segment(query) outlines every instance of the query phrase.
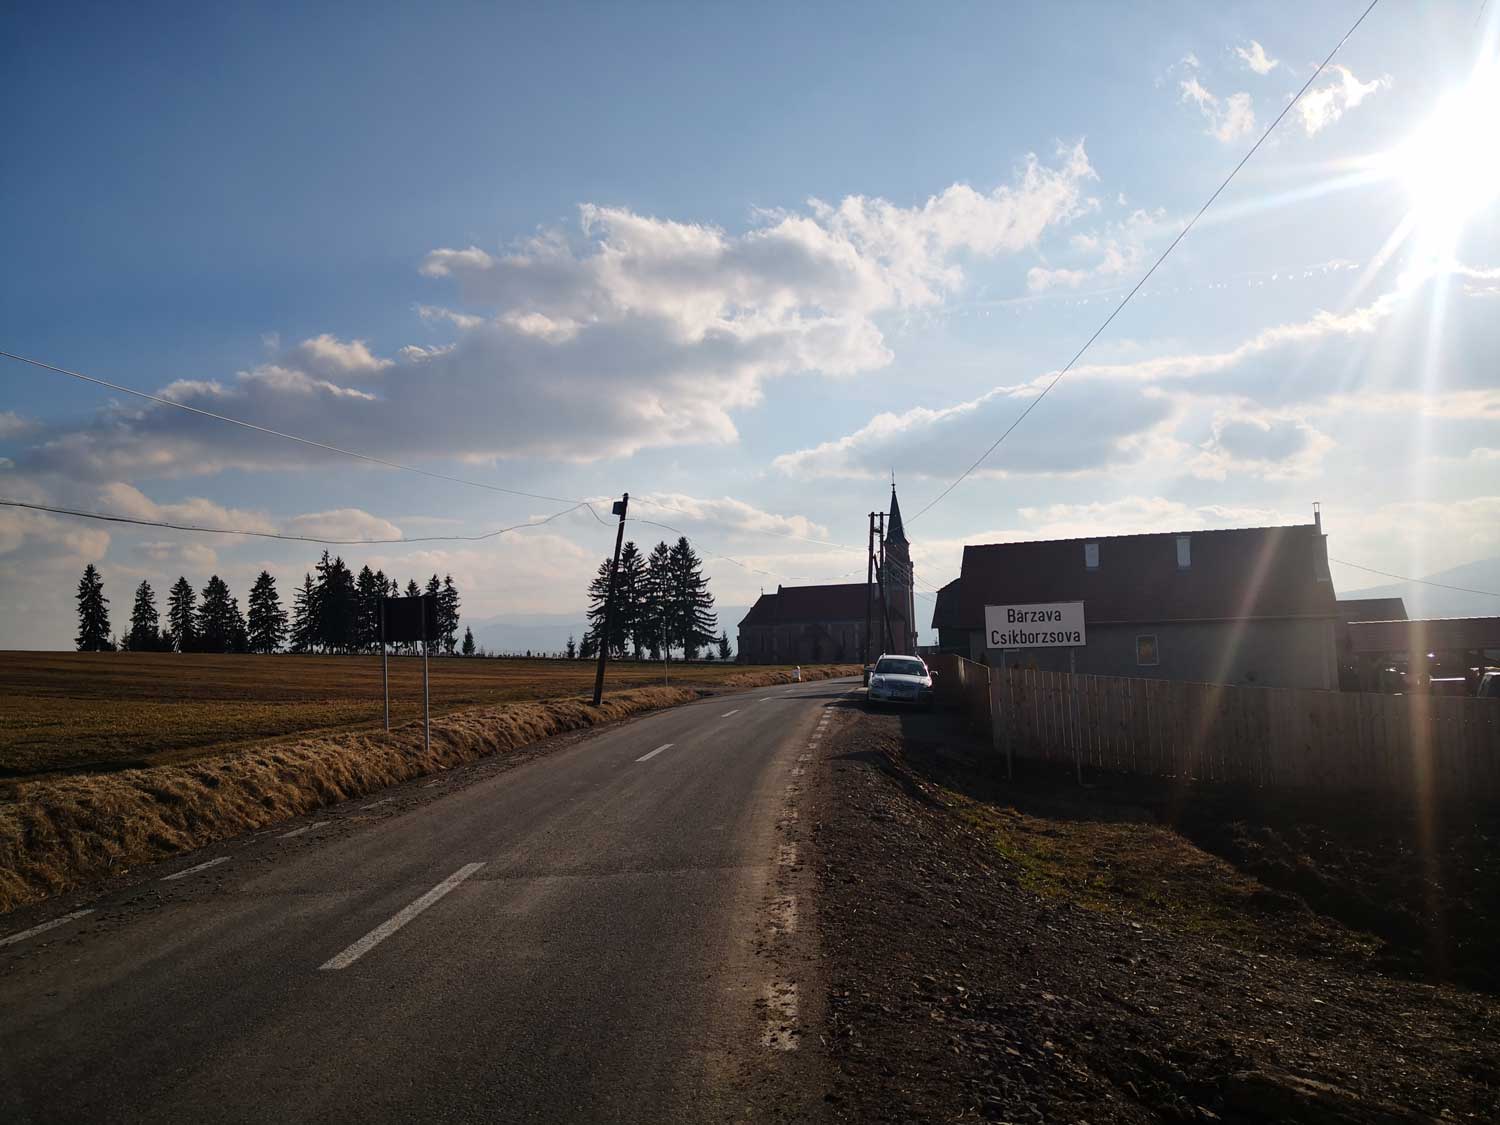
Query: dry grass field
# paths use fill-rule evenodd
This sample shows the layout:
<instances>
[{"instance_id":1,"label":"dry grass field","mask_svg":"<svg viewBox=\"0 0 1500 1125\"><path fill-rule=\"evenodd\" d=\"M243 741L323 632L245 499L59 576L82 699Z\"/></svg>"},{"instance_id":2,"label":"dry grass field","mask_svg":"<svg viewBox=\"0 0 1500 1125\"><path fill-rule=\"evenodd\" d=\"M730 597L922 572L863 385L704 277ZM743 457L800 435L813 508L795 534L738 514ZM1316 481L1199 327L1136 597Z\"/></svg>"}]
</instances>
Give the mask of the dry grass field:
<instances>
[{"instance_id":1,"label":"dry grass field","mask_svg":"<svg viewBox=\"0 0 1500 1125\"><path fill-rule=\"evenodd\" d=\"M121 768L178 762L284 739L370 727L382 722L381 663L376 656L290 656L0 652L0 778L32 777L58 771ZM592 691L592 663L537 660L434 658L430 665L432 707L435 716L473 707L574 696ZM421 659L391 658L392 723L421 715ZM730 687L748 671L743 665L671 664L671 686ZM606 691L663 684L662 665L624 662L609 664Z\"/></svg>"}]
</instances>

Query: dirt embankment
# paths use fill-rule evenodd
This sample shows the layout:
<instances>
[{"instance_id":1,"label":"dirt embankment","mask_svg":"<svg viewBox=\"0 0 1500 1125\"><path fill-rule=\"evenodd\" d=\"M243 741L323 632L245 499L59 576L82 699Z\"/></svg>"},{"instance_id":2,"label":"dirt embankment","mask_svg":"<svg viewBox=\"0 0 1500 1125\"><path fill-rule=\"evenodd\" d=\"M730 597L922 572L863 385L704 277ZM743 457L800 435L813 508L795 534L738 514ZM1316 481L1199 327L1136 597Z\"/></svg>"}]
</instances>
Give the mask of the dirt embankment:
<instances>
[{"instance_id":1,"label":"dirt embankment","mask_svg":"<svg viewBox=\"0 0 1500 1125\"><path fill-rule=\"evenodd\" d=\"M840 1118L851 1121L1234 1121L1399 1122L1500 1119L1500 1005L1493 995L1394 975L1387 939L1351 925L1284 886L1267 886L1144 808L1097 800L1065 778L1037 778L1007 786L989 754L943 717L874 715L846 712L821 754L817 812L821 926L830 984L827 1036L835 1078L829 1098Z\"/></svg>"},{"instance_id":2,"label":"dirt embankment","mask_svg":"<svg viewBox=\"0 0 1500 1125\"><path fill-rule=\"evenodd\" d=\"M270 745L181 764L11 783L0 803L0 912L126 870L418 777L561 734L624 719L638 713L687 702L708 693L681 687L641 687L608 695L599 709L582 699L562 699L470 709L433 719L430 749L425 749L421 722L406 723L391 730L360 730ZM737 674L733 687L747 687L788 682L790 673L770 671ZM804 669L808 681L849 673L845 668Z\"/></svg>"}]
</instances>

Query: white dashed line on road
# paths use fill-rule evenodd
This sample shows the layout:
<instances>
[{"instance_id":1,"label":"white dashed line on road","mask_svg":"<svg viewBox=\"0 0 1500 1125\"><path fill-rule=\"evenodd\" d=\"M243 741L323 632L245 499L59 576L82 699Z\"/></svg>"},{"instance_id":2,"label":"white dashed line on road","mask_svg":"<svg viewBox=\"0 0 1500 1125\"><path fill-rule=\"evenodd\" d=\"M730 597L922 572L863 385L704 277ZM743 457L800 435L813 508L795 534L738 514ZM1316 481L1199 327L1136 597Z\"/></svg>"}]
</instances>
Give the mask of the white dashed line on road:
<instances>
[{"instance_id":1,"label":"white dashed line on road","mask_svg":"<svg viewBox=\"0 0 1500 1125\"><path fill-rule=\"evenodd\" d=\"M762 697L757 701L762 702L772 701L776 697Z\"/></svg>"},{"instance_id":2,"label":"white dashed line on road","mask_svg":"<svg viewBox=\"0 0 1500 1125\"><path fill-rule=\"evenodd\" d=\"M637 762L643 762L649 760L659 754L675 745L671 743L666 743L634 760Z\"/></svg>"},{"instance_id":3,"label":"white dashed line on road","mask_svg":"<svg viewBox=\"0 0 1500 1125\"><path fill-rule=\"evenodd\" d=\"M726 718L738 713L740 709L734 709L729 712L725 713L720 717Z\"/></svg>"},{"instance_id":4,"label":"white dashed line on road","mask_svg":"<svg viewBox=\"0 0 1500 1125\"><path fill-rule=\"evenodd\" d=\"M89 914L94 910L90 908L67 914L49 921L0 939L0 947L15 944L46 932Z\"/></svg>"},{"instance_id":5,"label":"white dashed line on road","mask_svg":"<svg viewBox=\"0 0 1500 1125\"><path fill-rule=\"evenodd\" d=\"M781 844L779 850L778 861L778 865L782 867L796 867L798 860L797 846L794 844Z\"/></svg>"},{"instance_id":6,"label":"white dashed line on road","mask_svg":"<svg viewBox=\"0 0 1500 1125\"><path fill-rule=\"evenodd\" d=\"M294 838L322 826L323 822L319 821L303 826L283 834L278 838L283 839Z\"/></svg>"},{"instance_id":7,"label":"white dashed line on road","mask_svg":"<svg viewBox=\"0 0 1500 1125\"><path fill-rule=\"evenodd\" d=\"M482 862L467 864L375 929L320 966L320 970L340 970L347 967L381 942L393 934L484 866Z\"/></svg>"},{"instance_id":8,"label":"white dashed line on road","mask_svg":"<svg viewBox=\"0 0 1500 1125\"><path fill-rule=\"evenodd\" d=\"M777 900L772 905L772 916L771 931L773 935L794 933L797 925L797 904L795 896L788 896Z\"/></svg>"},{"instance_id":9,"label":"white dashed line on road","mask_svg":"<svg viewBox=\"0 0 1500 1125\"><path fill-rule=\"evenodd\" d=\"M213 867L228 861L229 857L221 856L184 870L164 877L162 881L171 881L183 878L187 876Z\"/></svg>"}]
</instances>

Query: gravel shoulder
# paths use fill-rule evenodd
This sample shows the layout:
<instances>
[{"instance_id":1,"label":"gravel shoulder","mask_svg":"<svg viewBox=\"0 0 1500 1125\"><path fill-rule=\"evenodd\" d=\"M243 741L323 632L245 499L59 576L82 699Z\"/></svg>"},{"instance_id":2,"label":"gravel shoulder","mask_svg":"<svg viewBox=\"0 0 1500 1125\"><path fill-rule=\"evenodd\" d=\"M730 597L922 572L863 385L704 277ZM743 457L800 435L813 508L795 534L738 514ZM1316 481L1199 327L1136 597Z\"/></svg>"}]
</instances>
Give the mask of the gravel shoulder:
<instances>
[{"instance_id":1,"label":"gravel shoulder","mask_svg":"<svg viewBox=\"0 0 1500 1125\"><path fill-rule=\"evenodd\" d=\"M1361 928L1284 885L1269 885L1194 841L1203 836L1115 793L1080 791L1065 777L1036 777L1008 786L990 751L945 715L871 713L843 707L815 762L812 800L821 943L829 993L824 1035L831 1064L828 1103L836 1119L851 1121L1488 1121L1500 1118L1500 1004L1491 993L1416 980L1385 936Z\"/></svg>"}]
</instances>

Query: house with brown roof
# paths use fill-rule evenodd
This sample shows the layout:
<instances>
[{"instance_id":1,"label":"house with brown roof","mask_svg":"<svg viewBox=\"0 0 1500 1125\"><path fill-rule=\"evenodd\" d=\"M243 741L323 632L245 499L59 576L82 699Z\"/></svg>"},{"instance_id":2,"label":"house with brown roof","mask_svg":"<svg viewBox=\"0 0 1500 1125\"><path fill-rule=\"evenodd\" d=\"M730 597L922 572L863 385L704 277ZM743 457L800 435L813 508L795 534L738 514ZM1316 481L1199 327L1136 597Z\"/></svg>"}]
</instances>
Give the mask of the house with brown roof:
<instances>
[{"instance_id":1,"label":"house with brown roof","mask_svg":"<svg viewBox=\"0 0 1500 1125\"><path fill-rule=\"evenodd\" d=\"M871 657L884 653L914 654L917 650L913 570L898 500L893 486L882 548L884 578L881 584L856 583L803 586L779 586L775 594L763 593L739 625L738 660L747 663L806 663L859 661L864 658L866 621L870 617Z\"/></svg>"},{"instance_id":2,"label":"house with brown roof","mask_svg":"<svg viewBox=\"0 0 1500 1125\"><path fill-rule=\"evenodd\" d=\"M1071 657L1077 672L1207 682L1327 689L1338 687L1338 612L1320 520L1308 525L1190 531L966 546L959 578L940 590L933 620L941 649L992 664L1021 664L1047 670L1068 671ZM1086 645L1075 648L1000 649L989 646L984 607L1059 602L1083 602Z\"/></svg>"}]
</instances>

